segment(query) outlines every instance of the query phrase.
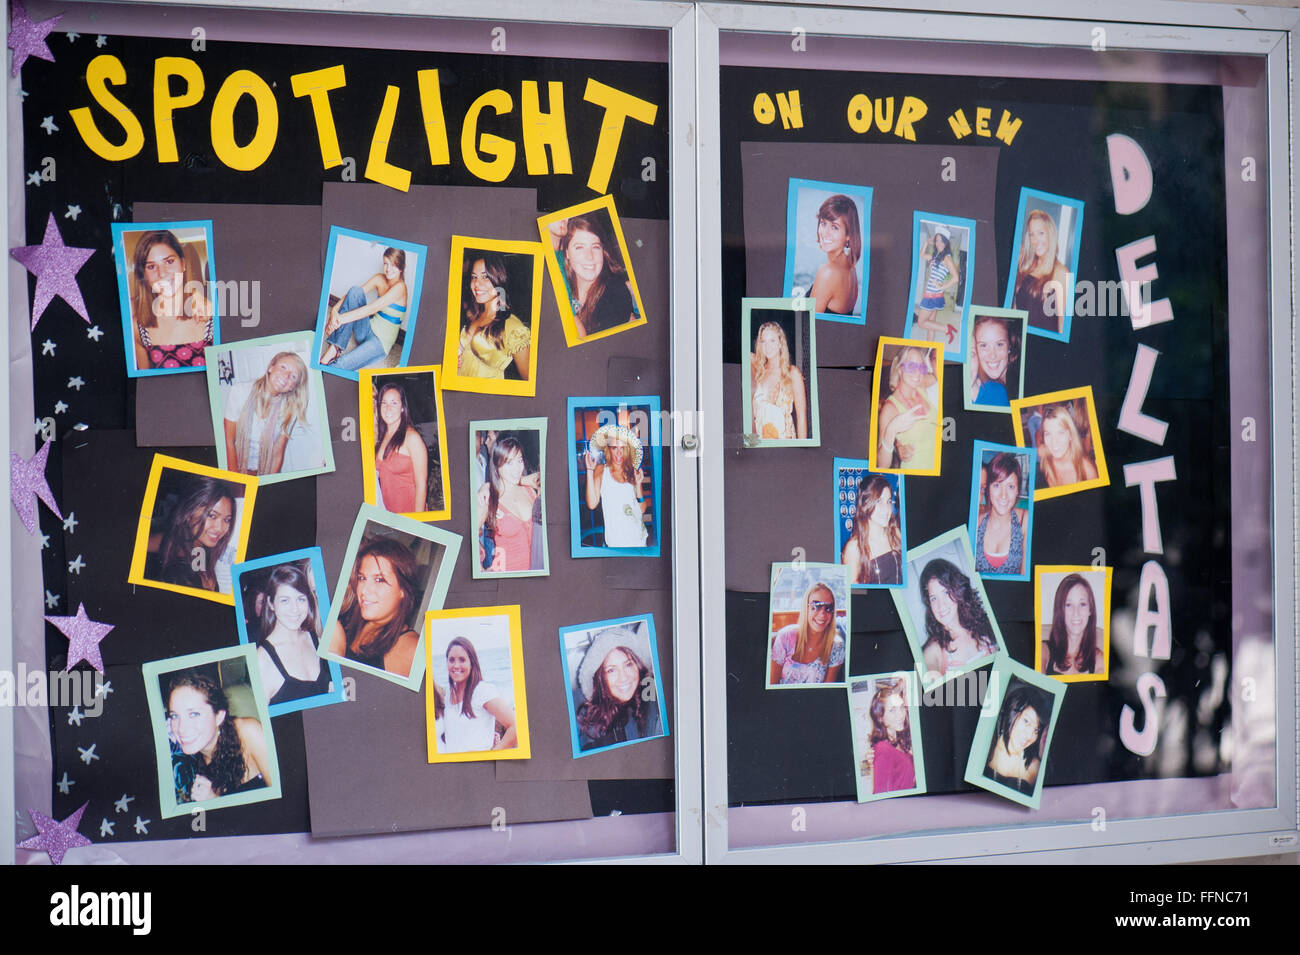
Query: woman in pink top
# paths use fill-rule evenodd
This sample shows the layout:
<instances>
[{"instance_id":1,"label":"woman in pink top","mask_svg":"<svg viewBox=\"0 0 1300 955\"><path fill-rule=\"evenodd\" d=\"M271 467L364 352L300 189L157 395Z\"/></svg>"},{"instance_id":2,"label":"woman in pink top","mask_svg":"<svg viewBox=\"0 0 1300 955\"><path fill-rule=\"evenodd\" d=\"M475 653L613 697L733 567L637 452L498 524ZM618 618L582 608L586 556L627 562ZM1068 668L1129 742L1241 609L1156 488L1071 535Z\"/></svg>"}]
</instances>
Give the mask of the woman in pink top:
<instances>
[{"instance_id":1,"label":"woman in pink top","mask_svg":"<svg viewBox=\"0 0 1300 955\"><path fill-rule=\"evenodd\" d=\"M540 473L527 475L523 448L517 437L508 433L499 435L493 447L487 481L478 489L474 536L479 543L479 561L488 563L484 570L495 573L511 573L532 570L533 506L539 495ZM484 536L491 540L493 546L490 558L485 552Z\"/></svg>"},{"instance_id":2,"label":"woman in pink top","mask_svg":"<svg viewBox=\"0 0 1300 955\"><path fill-rule=\"evenodd\" d=\"M377 477L385 508L391 512L408 514L427 511L426 503L428 470L428 448L411 421L405 390L399 384L386 384L380 389L377 402L375 458Z\"/></svg>"},{"instance_id":3,"label":"woman in pink top","mask_svg":"<svg viewBox=\"0 0 1300 955\"><path fill-rule=\"evenodd\" d=\"M871 765L873 793L878 794L916 788L915 768L913 758L908 705L906 701L905 680L887 680L876 693L868 709L872 726L869 739L871 749L867 758Z\"/></svg>"}]
</instances>

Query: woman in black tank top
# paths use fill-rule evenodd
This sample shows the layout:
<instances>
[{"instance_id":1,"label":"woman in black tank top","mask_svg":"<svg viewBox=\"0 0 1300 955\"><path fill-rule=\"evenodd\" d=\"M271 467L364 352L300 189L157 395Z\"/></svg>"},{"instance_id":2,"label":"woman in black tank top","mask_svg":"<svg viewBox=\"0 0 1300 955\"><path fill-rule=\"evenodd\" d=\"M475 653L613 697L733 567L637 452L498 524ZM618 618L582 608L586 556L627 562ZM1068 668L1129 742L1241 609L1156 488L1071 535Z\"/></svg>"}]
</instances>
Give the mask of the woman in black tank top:
<instances>
[{"instance_id":1,"label":"woman in black tank top","mask_svg":"<svg viewBox=\"0 0 1300 955\"><path fill-rule=\"evenodd\" d=\"M258 644L258 658L269 705L275 705L329 692L330 684L328 665L317 653L320 626L313 589L305 572L296 563L275 566L264 585L261 614L262 638Z\"/></svg>"}]
</instances>

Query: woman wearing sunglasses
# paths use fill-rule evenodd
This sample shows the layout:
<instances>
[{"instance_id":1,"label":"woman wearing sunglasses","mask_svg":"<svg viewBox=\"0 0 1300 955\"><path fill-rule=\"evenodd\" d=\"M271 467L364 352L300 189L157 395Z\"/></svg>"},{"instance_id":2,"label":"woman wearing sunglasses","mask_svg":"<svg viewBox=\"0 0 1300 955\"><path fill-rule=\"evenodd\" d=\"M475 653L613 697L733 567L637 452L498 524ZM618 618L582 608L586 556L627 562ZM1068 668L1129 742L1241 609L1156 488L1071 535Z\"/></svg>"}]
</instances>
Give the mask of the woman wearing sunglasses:
<instances>
[{"instance_id":1,"label":"woman wearing sunglasses","mask_svg":"<svg viewBox=\"0 0 1300 955\"><path fill-rule=\"evenodd\" d=\"M936 431L938 424L938 406L927 393L936 383L933 364L933 351L928 348L903 347L891 362L889 372L890 394L880 405L877 433L878 444L874 469L888 468L906 471L929 472L935 469Z\"/></svg>"},{"instance_id":2,"label":"woman wearing sunglasses","mask_svg":"<svg viewBox=\"0 0 1300 955\"><path fill-rule=\"evenodd\" d=\"M797 623L782 628L772 639L769 686L784 685L842 683L846 653L847 639L837 620L834 594L825 583L815 582L809 587L804 596Z\"/></svg>"}]
</instances>

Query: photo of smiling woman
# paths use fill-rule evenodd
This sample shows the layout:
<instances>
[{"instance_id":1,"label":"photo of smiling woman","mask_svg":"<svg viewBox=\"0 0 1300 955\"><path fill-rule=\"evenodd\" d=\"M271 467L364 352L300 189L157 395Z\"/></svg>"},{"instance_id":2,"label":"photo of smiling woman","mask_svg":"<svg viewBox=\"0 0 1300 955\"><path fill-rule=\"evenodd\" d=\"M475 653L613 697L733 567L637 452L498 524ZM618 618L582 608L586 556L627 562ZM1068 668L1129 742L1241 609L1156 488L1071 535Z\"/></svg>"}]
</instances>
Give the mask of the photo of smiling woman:
<instances>
[{"instance_id":1,"label":"photo of smiling woman","mask_svg":"<svg viewBox=\"0 0 1300 955\"><path fill-rule=\"evenodd\" d=\"M815 298L818 318L857 323L865 323L867 263L871 188L791 178L788 188L787 211L786 259L783 291L789 296Z\"/></svg>"},{"instance_id":2,"label":"photo of smiling woman","mask_svg":"<svg viewBox=\"0 0 1300 955\"><path fill-rule=\"evenodd\" d=\"M1004 306L1027 312L1028 333L1068 342L1073 315L1074 275L1077 268L1084 205L1082 201L1022 187L1017 217L1018 248L1014 249Z\"/></svg>"},{"instance_id":3,"label":"photo of smiling woman","mask_svg":"<svg viewBox=\"0 0 1300 955\"><path fill-rule=\"evenodd\" d=\"M926 785L919 722L914 713L917 697L914 674L901 673L854 679L849 682L849 697L859 803L881 798L924 792Z\"/></svg>"},{"instance_id":4,"label":"photo of smiling woman","mask_svg":"<svg viewBox=\"0 0 1300 955\"><path fill-rule=\"evenodd\" d=\"M554 254L560 264L576 339L581 340L641 321L637 292L629 270L624 264L621 236L617 235L608 209L594 208L582 214L546 223Z\"/></svg>"},{"instance_id":5,"label":"photo of smiling woman","mask_svg":"<svg viewBox=\"0 0 1300 955\"><path fill-rule=\"evenodd\" d=\"M963 405L969 410L1001 411L1009 414L1011 400L1018 399L1022 393L1025 314L1011 310L996 310L976 307L972 309L973 318L969 349L964 365L966 388Z\"/></svg>"},{"instance_id":6,"label":"photo of smiling woman","mask_svg":"<svg viewBox=\"0 0 1300 955\"><path fill-rule=\"evenodd\" d=\"M1027 796L1035 793L1040 777L1048 728L1053 712L1053 700L1050 695L1012 676L1000 708L985 766L984 776L993 782Z\"/></svg>"},{"instance_id":7,"label":"photo of smiling woman","mask_svg":"<svg viewBox=\"0 0 1300 955\"><path fill-rule=\"evenodd\" d=\"M546 418L474 422L470 424L471 452L482 451L483 480L477 484L480 462L476 452L471 463L472 538L477 548L477 561L472 563L473 576L546 574L548 565L544 503L542 484L544 465Z\"/></svg>"},{"instance_id":8,"label":"photo of smiling woman","mask_svg":"<svg viewBox=\"0 0 1300 955\"><path fill-rule=\"evenodd\" d=\"M560 635L566 670L574 758L611 748L667 736L664 708L660 703L657 651L652 618L641 616L561 628Z\"/></svg>"},{"instance_id":9,"label":"photo of smiling woman","mask_svg":"<svg viewBox=\"0 0 1300 955\"><path fill-rule=\"evenodd\" d=\"M1040 640L1036 661L1038 671L1066 682L1104 680L1108 677L1107 663L1110 583L1112 568L1084 566L1041 566L1035 567L1035 590L1038 596L1035 616Z\"/></svg>"},{"instance_id":10,"label":"photo of smiling woman","mask_svg":"<svg viewBox=\"0 0 1300 955\"><path fill-rule=\"evenodd\" d=\"M1033 450L978 441L974 445L973 459L975 466L972 481L969 526L976 571L986 577L1027 580L1031 561L1032 504L1035 457Z\"/></svg>"},{"instance_id":11,"label":"photo of smiling woman","mask_svg":"<svg viewBox=\"0 0 1300 955\"><path fill-rule=\"evenodd\" d=\"M848 655L849 615L848 590L845 569L841 564L806 564L800 567L790 564L773 564L770 596L767 688L816 685L843 685L844 664Z\"/></svg>"},{"instance_id":12,"label":"photo of smiling woman","mask_svg":"<svg viewBox=\"0 0 1300 955\"><path fill-rule=\"evenodd\" d=\"M909 345L900 340L881 336L878 347L877 366L874 371L873 412L871 419L872 461L873 470L925 475L939 473L938 445L940 440L942 355L941 346Z\"/></svg>"}]
</instances>

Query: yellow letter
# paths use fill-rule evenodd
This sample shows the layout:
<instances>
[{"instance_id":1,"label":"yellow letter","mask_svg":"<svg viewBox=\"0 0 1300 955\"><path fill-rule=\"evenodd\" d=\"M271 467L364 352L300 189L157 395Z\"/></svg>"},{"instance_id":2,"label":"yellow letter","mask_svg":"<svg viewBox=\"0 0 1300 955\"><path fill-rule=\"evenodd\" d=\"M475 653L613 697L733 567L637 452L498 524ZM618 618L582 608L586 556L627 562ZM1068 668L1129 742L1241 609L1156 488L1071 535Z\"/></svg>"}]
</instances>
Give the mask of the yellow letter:
<instances>
[{"instance_id":1,"label":"yellow letter","mask_svg":"<svg viewBox=\"0 0 1300 955\"><path fill-rule=\"evenodd\" d=\"M910 141L915 141L916 137L913 124L923 118L928 112L928 106L921 100L912 96L906 96L903 101L894 131L896 135Z\"/></svg>"},{"instance_id":2,"label":"yellow letter","mask_svg":"<svg viewBox=\"0 0 1300 955\"><path fill-rule=\"evenodd\" d=\"M514 143L496 135L485 133L476 140L478 118L484 108L489 107L499 114L509 113L513 107L513 101L508 93L499 88L484 93L472 103L464 118L461 137L461 152L466 168L477 177L488 182L500 182L505 180L512 170L515 159L516 149ZM482 159L479 150L493 157L491 162Z\"/></svg>"},{"instance_id":3,"label":"yellow letter","mask_svg":"<svg viewBox=\"0 0 1300 955\"><path fill-rule=\"evenodd\" d=\"M970 124L965 115L963 110L960 108L947 119L955 136L959 140L969 135L972 131Z\"/></svg>"},{"instance_id":4,"label":"yellow letter","mask_svg":"<svg viewBox=\"0 0 1300 955\"><path fill-rule=\"evenodd\" d=\"M245 172L256 169L266 161L274 147L278 133L278 109L273 92L261 77L249 70L238 70L231 74L221 86L213 103L211 121L211 135L214 151L219 159L230 168ZM257 118L254 135L244 147L237 144L234 137L233 114L239 99L246 94L252 96L256 107Z\"/></svg>"},{"instance_id":5,"label":"yellow letter","mask_svg":"<svg viewBox=\"0 0 1300 955\"><path fill-rule=\"evenodd\" d=\"M988 107L977 107L976 112L976 134L982 137L991 137L989 122L991 116L991 109Z\"/></svg>"},{"instance_id":6,"label":"yellow letter","mask_svg":"<svg viewBox=\"0 0 1300 955\"><path fill-rule=\"evenodd\" d=\"M791 90L788 94L778 93L776 98L783 126L786 129L803 127L799 90Z\"/></svg>"},{"instance_id":7,"label":"yellow letter","mask_svg":"<svg viewBox=\"0 0 1300 955\"><path fill-rule=\"evenodd\" d=\"M765 92L760 92L755 97L753 104L753 111L755 118L760 124L767 125L772 123L776 115L774 103L769 94Z\"/></svg>"},{"instance_id":8,"label":"yellow letter","mask_svg":"<svg viewBox=\"0 0 1300 955\"><path fill-rule=\"evenodd\" d=\"M1008 110L1004 109L1002 115L995 137L1009 145L1011 145L1016 134L1022 124L1022 119L1016 118L1012 122L1012 117Z\"/></svg>"},{"instance_id":9,"label":"yellow letter","mask_svg":"<svg viewBox=\"0 0 1300 955\"><path fill-rule=\"evenodd\" d=\"M410 171L388 163L386 159L387 150L393 127L400 92L398 87L389 85L386 90L385 98L374 131L364 176L372 181L380 183L401 191L409 191L411 176Z\"/></svg>"},{"instance_id":10,"label":"yellow letter","mask_svg":"<svg viewBox=\"0 0 1300 955\"><path fill-rule=\"evenodd\" d=\"M291 76L291 89L295 97L309 96L313 111L324 170L342 164L342 157L328 96L329 91L344 87L346 82L344 65L340 65Z\"/></svg>"},{"instance_id":11,"label":"yellow letter","mask_svg":"<svg viewBox=\"0 0 1300 955\"><path fill-rule=\"evenodd\" d=\"M847 117L851 129L855 132L861 134L870 130L873 120L872 104L870 98L859 92L851 98L848 106Z\"/></svg>"},{"instance_id":12,"label":"yellow letter","mask_svg":"<svg viewBox=\"0 0 1300 955\"><path fill-rule=\"evenodd\" d=\"M421 107L429 149L431 165L444 165L450 163L447 134L440 92L438 69L418 71L417 75Z\"/></svg>"},{"instance_id":13,"label":"yellow letter","mask_svg":"<svg viewBox=\"0 0 1300 955\"><path fill-rule=\"evenodd\" d=\"M139 153L145 143L142 126L132 112L107 89L108 85L123 85L126 81L126 72L120 61L114 55L102 54L93 59L87 67L86 76L87 87L95 101L120 123L126 135L122 145L114 145L100 133L88 107L81 107L70 111L71 118L86 145L101 158L110 161L122 161L133 157Z\"/></svg>"},{"instance_id":14,"label":"yellow letter","mask_svg":"<svg viewBox=\"0 0 1300 955\"><path fill-rule=\"evenodd\" d=\"M598 82L589 77L583 99L606 109L587 185L598 194L606 192L625 122L628 117L648 125L653 124L657 113L657 105Z\"/></svg>"},{"instance_id":15,"label":"yellow letter","mask_svg":"<svg viewBox=\"0 0 1300 955\"><path fill-rule=\"evenodd\" d=\"M523 81L521 94L522 134L528 175L544 175L548 173L546 146L550 147L555 174L572 174L572 169L565 122L562 82L548 81L548 97L551 108L549 113L540 112L537 81Z\"/></svg>"},{"instance_id":16,"label":"yellow letter","mask_svg":"<svg viewBox=\"0 0 1300 955\"><path fill-rule=\"evenodd\" d=\"M174 110L192 106L202 98L205 86L202 73L198 65L191 59L178 57L158 57L155 62L154 88L153 92L156 144L159 163L178 162L178 155L172 119ZM171 76L180 76L185 82L185 90L176 96L171 93L170 80Z\"/></svg>"}]
</instances>

